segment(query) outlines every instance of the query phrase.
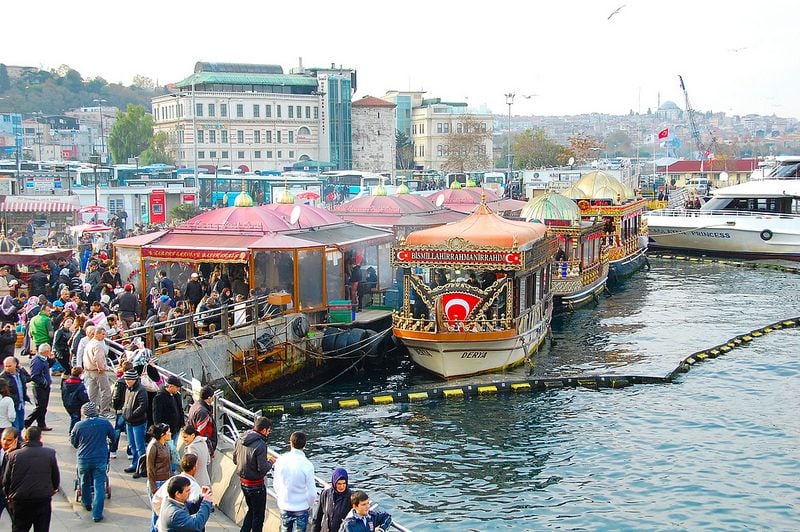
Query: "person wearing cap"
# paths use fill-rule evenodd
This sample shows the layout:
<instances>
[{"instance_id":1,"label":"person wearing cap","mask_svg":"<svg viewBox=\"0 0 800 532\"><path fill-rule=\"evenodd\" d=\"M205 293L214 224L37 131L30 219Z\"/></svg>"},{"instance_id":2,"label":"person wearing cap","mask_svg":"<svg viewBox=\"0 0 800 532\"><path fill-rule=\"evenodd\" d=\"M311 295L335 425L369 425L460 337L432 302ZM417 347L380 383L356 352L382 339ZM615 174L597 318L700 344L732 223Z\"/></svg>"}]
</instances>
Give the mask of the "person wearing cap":
<instances>
[{"instance_id":1,"label":"person wearing cap","mask_svg":"<svg viewBox=\"0 0 800 532\"><path fill-rule=\"evenodd\" d=\"M81 485L81 502L86 510L92 511L92 517L95 523L103 520L104 503L109 451L109 444L114 442L115 438L114 428L108 420L98 417L97 406L92 402L86 402L81 408L82 420L75 424L70 433L70 442L77 450L76 456L79 481Z\"/></svg>"},{"instance_id":2,"label":"person wearing cap","mask_svg":"<svg viewBox=\"0 0 800 532\"><path fill-rule=\"evenodd\" d=\"M126 423L126 432L132 456L132 465L123 471L134 474L134 478L139 478L136 468L140 457L145 455L145 434L147 426L147 418L149 406L147 392L141 384L139 373L134 369L129 369L124 372L123 376L126 386L124 401L121 411Z\"/></svg>"},{"instance_id":3,"label":"person wearing cap","mask_svg":"<svg viewBox=\"0 0 800 532\"><path fill-rule=\"evenodd\" d=\"M183 291L184 298L189 302L189 307L191 312L194 312L196 308L203 296L203 289L199 280L199 276L195 271L190 275L190 279Z\"/></svg>"},{"instance_id":4,"label":"person wearing cap","mask_svg":"<svg viewBox=\"0 0 800 532\"><path fill-rule=\"evenodd\" d=\"M152 409L153 424L164 423L170 427L173 442L177 449L177 443L180 436L180 432L184 425L185 419L181 391L182 383L179 377L174 375L170 375L159 391L153 398Z\"/></svg>"}]
</instances>

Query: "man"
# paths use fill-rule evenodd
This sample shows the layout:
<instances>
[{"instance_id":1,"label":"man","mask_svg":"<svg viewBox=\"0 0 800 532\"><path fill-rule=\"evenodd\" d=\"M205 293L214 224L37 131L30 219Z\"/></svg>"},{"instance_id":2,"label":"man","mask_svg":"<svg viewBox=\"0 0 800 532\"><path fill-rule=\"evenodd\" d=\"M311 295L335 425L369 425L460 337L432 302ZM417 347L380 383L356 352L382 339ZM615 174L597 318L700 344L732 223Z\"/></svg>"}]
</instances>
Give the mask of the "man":
<instances>
[{"instance_id":1,"label":"man","mask_svg":"<svg viewBox=\"0 0 800 532\"><path fill-rule=\"evenodd\" d=\"M197 480L195 474L199 467L197 456L187 453L181 458L180 465L182 473L175 476L181 476L190 480L190 495L187 501L184 503L189 513L193 514L197 512L201 504L201 488L208 484L200 484ZM168 497L168 481L161 485L152 496L151 505L154 513L159 516L164 499Z\"/></svg>"},{"instance_id":2,"label":"man","mask_svg":"<svg viewBox=\"0 0 800 532\"><path fill-rule=\"evenodd\" d=\"M183 403L180 391L182 386L181 379L174 375L170 375L164 385L153 398L152 410L153 424L163 423L169 426L173 436L172 440L177 449L177 443L180 436L180 432L184 425L184 418Z\"/></svg>"},{"instance_id":3,"label":"man","mask_svg":"<svg viewBox=\"0 0 800 532\"><path fill-rule=\"evenodd\" d=\"M174 284L172 280L168 278L165 270L161 270L159 273L159 278L158 287L160 292L163 288L167 290L167 294L171 300L175 300L174 288Z\"/></svg>"},{"instance_id":4,"label":"man","mask_svg":"<svg viewBox=\"0 0 800 532\"><path fill-rule=\"evenodd\" d=\"M186 285L183 292L183 296L189 303L189 308L191 312L194 312L196 308L203 296L203 289L201 284L199 281L199 276L196 272L192 272L189 282Z\"/></svg>"},{"instance_id":5,"label":"man","mask_svg":"<svg viewBox=\"0 0 800 532\"><path fill-rule=\"evenodd\" d=\"M20 448L19 443L19 431L14 427L6 427L0 435L0 517L2 516L2 512L6 505L6 499L2 484L3 473L10 454Z\"/></svg>"},{"instance_id":6,"label":"man","mask_svg":"<svg viewBox=\"0 0 800 532\"><path fill-rule=\"evenodd\" d=\"M124 286L123 292L111 303L112 308L116 304L118 308L117 311L121 320L125 323L125 329L129 329L134 322L139 320L140 310L140 304L138 299L133 292L134 288L132 284L129 283Z\"/></svg>"},{"instance_id":7,"label":"man","mask_svg":"<svg viewBox=\"0 0 800 532\"><path fill-rule=\"evenodd\" d=\"M188 416L188 423L192 425L197 431L198 435L206 437L210 455L212 458L217 447L217 431L212 408L214 397L214 390L211 386L207 385L200 389L200 399L191 406Z\"/></svg>"},{"instance_id":8,"label":"man","mask_svg":"<svg viewBox=\"0 0 800 532\"><path fill-rule=\"evenodd\" d=\"M96 404L101 416L108 417L110 413L111 395L111 384L109 378L110 371L107 358L108 349L105 343L106 331L103 327L97 327L94 332L94 337L87 341L83 354L83 365L86 377L87 390L90 400Z\"/></svg>"},{"instance_id":9,"label":"man","mask_svg":"<svg viewBox=\"0 0 800 532\"><path fill-rule=\"evenodd\" d=\"M306 435L302 432L293 432L290 438L291 450L279 457L274 464L274 477L273 484L276 494L277 504L280 511L281 521L281 532L305 531L308 523L310 510L314 503L316 496L314 467L306 457L303 451L306 444Z\"/></svg>"},{"instance_id":10,"label":"man","mask_svg":"<svg viewBox=\"0 0 800 532\"><path fill-rule=\"evenodd\" d=\"M186 425L181 432L184 444L184 451L185 455L191 454L196 457L197 466L196 470L192 475L200 485L211 485L209 472L211 465L211 459L206 437L198 435L196 429L191 425Z\"/></svg>"},{"instance_id":11,"label":"man","mask_svg":"<svg viewBox=\"0 0 800 532\"><path fill-rule=\"evenodd\" d=\"M89 401L80 408L84 419L75 425L70 434L70 442L76 449L78 475L81 486L81 502L86 509L92 511L93 522L99 522L103 520L103 515L109 451L109 443L115 442L115 435L114 428L108 420L98 417L96 405Z\"/></svg>"},{"instance_id":12,"label":"man","mask_svg":"<svg viewBox=\"0 0 800 532\"><path fill-rule=\"evenodd\" d=\"M8 282L7 276L9 272L8 267L2 266L0 269L0 298L11 294L11 289Z\"/></svg>"},{"instance_id":13,"label":"man","mask_svg":"<svg viewBox=\"0 0 800 532\"><path fill-rule=\"evenodd\" d=\"M213 505L213 500L211 494L211 488L205 485L201 489L202 502L199 509L195 514L191 514L187 509L185 504L191 494L191 483L189 479L181 475L171 478L167 484L167 491L168 497L161 503L160 514L157 528L159 532L176 531L202 531L208 521Z\"/></svg>"},{"instance_id":14,"label":"man","mask_svg":"<svg viewBox=\"0 0 800 532\"><path fill-rule=\"evenodd\" d=\"M16 418L13 425L19 431L23 429L25 419L24 408L25 402L30 402L27 392L27 381L24 374L19 369L19 365L17 359L13 356L9 356L5 358L3 363L4 371L0 373L0 377L7 381L16 410Z\"/></svg>"},{"instance_id":15,"label":"man","mask_svg":"<svg viewBox=\"0 0 800 532\"><path fill-rule=\"evenodd\" d=\"M55 450L43 446L41 440L41 430L37 427L30 427L24 431L25 442L20 449L11 453L6 464L2 481L12 519L12 531L28 531L32 526L35 532L49 531L51 515L51 498L58 491L60 476Z\"/></svg>"},{"instance_id":16,"label":"man","mask_svg":"<svg viewBox=\"0 0 800 532\"><path fill-rule=\"evenodd\" d=\"M94 260L89 262L87 271L85 275L84 282L90 284L90 291L93 300L96 300L99 296L101 280L102 275L98 268L98 263Z\"/></svg>"},{"instance_id":17,"label":"man","mask_svg":"<svg viewBox=\"0 0 800 532\"><path fill-rule=\"evenodd\" d=\"M50 395L51 379L50 368L55 362L55 356L51 349L50 343L43 343L38 346L37 355L33 357L30 365L31 375L31 380L33 384L35 408L25 420L25 426L29 427L35 422L42 431L49 431L53 428L47 427L45 419Z\"/></svg>"},{"instance_id":18,"label":"man","mask_svg":"<svg viewBox=\"0 0 800 532\"><path fill-rule=\"evenodd\" d=\"M352 510L344 519L341 526L340 531L345 532L383 532L387 530L393 521L388 513L370 510L370 505L368 495L362 491L355 491L351 497Z\"/></svg>"},{"instance_id":19,"label":"man","mask_svg":"<svg viewBox=\"0 0 800 532\"><path fill-rule=\"evenodd\" d=\"M138 478L136 471L139 458L145 454L145 433L147 426L148 398L147 393L140 381L138 373L133 369L125 371L123 375L126 385L124 402L122 408L122 414L126 423L126 432L132 455L132 465L124 470L124 472L133 474L134 478Z\"/></svg>"},{"instance_id":20,"label":"man","mask_svg":"<svg viewBox=\"0 0 800 532\"><path fill-rule=\"evenodd\" d=\"M270 431L271 423L268 418L260 416L255 419L253 428L240 435L235 444L233 459L240 482L241 489L247 506L247 511L240 532L262 532L266 508L266 487L264 478L273 466L267 455L267 437Z\"/></svg>"},{"instance_id":21,"label":"man","mask_svg":"<svg viewBox=\"0 0 800 532\"><path fill-rule=\"evenodd\" d=\"M30 296L48 295L49 289L49 275L43 270L43 266L48 266L45 262L43 265L38 265L34 266L34 273L28 278L29 292Z\"/></svg>"},{"instance_id":22,"label":"man","mask_svg":"<svg viewBox=\"0 0 800 532\"><path fill-rule=\"evenodd\" d=\"M50 316L53 307L48 304L44 304L40 309L38 314L34 316L29 325L29 333L31 340L31 352L37 349L39 345L47 343L51 344L53 339L54 331L53 325Z\"/></svg>"}]
</instances>

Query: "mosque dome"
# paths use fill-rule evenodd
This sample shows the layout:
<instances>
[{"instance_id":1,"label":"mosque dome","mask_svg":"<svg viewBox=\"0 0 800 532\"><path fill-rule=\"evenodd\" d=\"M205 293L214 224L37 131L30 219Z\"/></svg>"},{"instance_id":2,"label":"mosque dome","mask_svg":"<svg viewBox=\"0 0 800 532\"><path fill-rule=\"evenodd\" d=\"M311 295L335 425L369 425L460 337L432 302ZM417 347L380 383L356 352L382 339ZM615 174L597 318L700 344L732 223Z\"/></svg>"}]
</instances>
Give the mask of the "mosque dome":
<instances>
[{"instance_id":1,"label":"mosque dome","mask_svg":"<svg viewBox=\"0 0 800 532\"><path fill-rule=\"evenodd\" d=\"M667 100L659 108L660 111L669 111L680 110L680 108L677 104L672 101Z\"/></svg>"},{"instance_id":2,"label":"mosque dome","mask_svg":"<svg viewBox=\"0 0 800 532\"><path fill-rule=\"evenodd\" d=\"M560 220L567 221L572 225L577 225L581 219L581 215L580 210L575 202L571 199L563 195L553 191L549 191L543 195L537 197L530 200L522 210L520 216L527 221L537 221L544 224L548 220Z\"/></svg>"}]
</instances>

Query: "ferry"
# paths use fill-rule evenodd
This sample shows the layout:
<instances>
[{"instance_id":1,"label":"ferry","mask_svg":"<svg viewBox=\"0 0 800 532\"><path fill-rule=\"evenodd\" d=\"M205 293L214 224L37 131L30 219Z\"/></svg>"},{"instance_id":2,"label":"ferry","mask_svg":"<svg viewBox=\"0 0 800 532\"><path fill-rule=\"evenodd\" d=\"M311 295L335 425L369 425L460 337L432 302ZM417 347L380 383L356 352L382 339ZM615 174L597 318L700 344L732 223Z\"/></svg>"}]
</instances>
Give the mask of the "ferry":
<instances>
[{"instance_id":1,"label":"ferry","mask_svg":"<svg viewBox=\"0 0 800 532\"><path fill-rule=\"evenodd\" d=\"M393 246L392 265L397 268L403 295L400 309L393 312L393 333L407 348L413 361L424 369L446 379L498 371L521 363L538 349L548 333L552 314L551 266L557 247L556 238L548 235L546 225L502 218L492 211L483 200L467 218L450 224L412 232Z\"/></svg>"},{"instance_id":2,"label":"ferry","mask_svg":"<svg viewBox=\"0 0 800 532\"><path fill-rule=\"evenodd\" d=\"M650 230L650 245L654 248L708 253L719 255L752 258L784 258L794 260L800 259L800 157L780 157L777 164L769 174L764 178L714 190L710 199L697 210L677 209L664 209L648 212L646 217Z\"/></svg>"},{"instance_id":3,"label":"ferry","mask_svg":"<svg viewBox=\"0 0 800 532\"><path fill-rule=\"evenodd\" d=\"M544 223L550 232L557 236L559 249L554 259L552 271L552 287L554 303L554 313L571 311L597 300L597 296L605 289L609 269L607 249L603 223L596 220L583 220L580 210L574 201L554 191L549 191L543 195L530 200L521 213L521 217L528 221Z\"/></svg>"},{"instance_id":4,"label":"ferry","mask_svg":"<svg viewBox=\"0 0 800 532\"><path fill-rule=\"evenodd\" d=\"M631 276L647 264L648 227L647 222L643 216L647 202L632 189L622 183L615 177L604 171L593 171L584 175L571 187L561 193L577 202L583 220L599 219L603 222L609 265L608 282L612 284Z\"/></svg>"}]
</instances>

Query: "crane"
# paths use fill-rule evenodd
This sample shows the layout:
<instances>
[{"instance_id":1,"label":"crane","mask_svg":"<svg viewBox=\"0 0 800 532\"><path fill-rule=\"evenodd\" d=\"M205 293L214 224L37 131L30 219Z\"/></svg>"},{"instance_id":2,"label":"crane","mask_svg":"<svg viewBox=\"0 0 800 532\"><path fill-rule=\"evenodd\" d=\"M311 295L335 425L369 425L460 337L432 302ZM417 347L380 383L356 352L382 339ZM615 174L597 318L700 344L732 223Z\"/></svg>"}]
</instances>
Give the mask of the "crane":
<instances>
[{"instance_id":1,"label":"crane","mask_svg":"<svg viewBox=\"0 0 800 532\"><path fill-rule=\"evenodd\" d=\"M707 160L710 154L710 151L700 138L700 134L695 117L695 112L691 106L688 94L682 76L679 74L680 85L685 97L686 110L688 115L692 138L698 151L698 157L702 160Z\"/></svg>"}]
</instances>

